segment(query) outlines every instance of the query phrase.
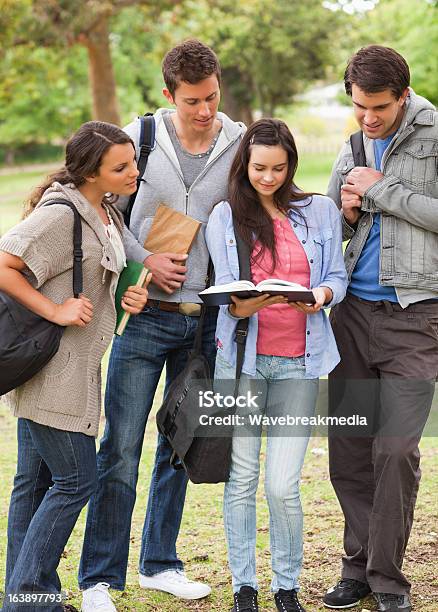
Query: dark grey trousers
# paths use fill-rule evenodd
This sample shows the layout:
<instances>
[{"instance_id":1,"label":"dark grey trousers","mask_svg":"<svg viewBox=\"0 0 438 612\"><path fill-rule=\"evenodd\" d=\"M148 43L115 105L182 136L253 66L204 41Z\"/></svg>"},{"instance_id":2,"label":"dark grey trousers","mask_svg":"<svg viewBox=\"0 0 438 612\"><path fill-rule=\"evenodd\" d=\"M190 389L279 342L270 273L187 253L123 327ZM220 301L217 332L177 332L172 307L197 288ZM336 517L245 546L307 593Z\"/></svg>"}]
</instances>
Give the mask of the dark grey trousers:
<instances>
[{"instance_id":1,"label":"dark grey trousers","mask_svg":"<svg viewBox=\"0 0 438 612\"><path fill-rule=\"evenodd\" d=\"M329 437L330 478L345 517L343 566L342 577L368 582L373 592L408 593L411 585L402 572L403 559L412 525L414 509L420 480L420 454L418 446L431 406L438 369L438 303L417 303L403 310L399 305L386 302L369 302L348 294L344 301L332 310L331 321L342 361L329 377L329 406L331 415L360 414L366 416L368 427L359 431L343 430L339 427L331 429Z\"/></svg>"}]
</instances>

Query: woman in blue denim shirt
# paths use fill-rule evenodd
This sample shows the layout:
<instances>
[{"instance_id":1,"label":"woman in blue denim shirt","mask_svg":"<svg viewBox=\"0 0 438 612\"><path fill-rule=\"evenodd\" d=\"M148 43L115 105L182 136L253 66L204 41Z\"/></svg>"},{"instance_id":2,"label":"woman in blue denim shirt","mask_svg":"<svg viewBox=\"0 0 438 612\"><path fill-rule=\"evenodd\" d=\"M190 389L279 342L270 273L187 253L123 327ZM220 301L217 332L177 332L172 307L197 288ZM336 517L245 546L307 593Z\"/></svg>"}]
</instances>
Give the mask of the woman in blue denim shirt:
<instances>
[{"instance_id":1,"label":"woman in blue denim shirt","mask_svg":"<svg viewBox=\"0 0 438 612\"><path fill-rule=\"evenodd\" d=\"M256 494L259 476L262 425L267 426L265 491L269 506L272 567L273 573L272 585L277 609L283 611L304 611L297 598L298 582L302 564L302 540L303 520L299 492L299 479L310 432L308 426L296 426L297 417L310 417L314 411L318 388L318 377L331 371L340 360L329 322L322 308L332 306L344 298L347 281L342 253L341 222L337 207L328 197L300 192L293 181L297 166L297 152L294 140L285 123L270 118L253 123L244 136L230 171L229 202L220 202L211 214L206 231L206 240L214 265L217 285L239 280L239 265L233 219L242 238L249 245L252 280L256 282L268 278L281 278L305 284L312 289L316 302L312 306L301 303L288 304L286 298L263 296L242 300L234 297L232 306L221 306L216 330L217 354L215 381L235 379L236 352L235 331L238 318L250 317L239 395L250 393L256 400L259 409L251 408L250 403L237 414L241 420L234 430L230 479L225 485L224 518L234 595L233 612L258 610L255 553L256 531ZM292 416L295 426L290 426Z\"/></svg>"}]
</instances>

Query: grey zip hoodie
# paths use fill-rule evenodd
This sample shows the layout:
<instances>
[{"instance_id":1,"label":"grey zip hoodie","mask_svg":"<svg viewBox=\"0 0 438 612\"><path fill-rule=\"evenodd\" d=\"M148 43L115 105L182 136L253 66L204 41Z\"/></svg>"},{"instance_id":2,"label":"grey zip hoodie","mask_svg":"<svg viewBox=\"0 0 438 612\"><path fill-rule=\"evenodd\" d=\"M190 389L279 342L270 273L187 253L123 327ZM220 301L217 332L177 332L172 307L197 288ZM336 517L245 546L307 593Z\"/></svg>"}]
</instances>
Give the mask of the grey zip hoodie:
<instances>
[{"instance_id":1,"label":"grey zip hoodie","mask_svg":"<svg viewBox=\"0 0 438 612\"><path fill-rule=\"evenodd\" d=\"M213 207L217 202L226 199L229 169L245 129L244 124L234 122L221 112L217 116L222 123L222 130L204 169L198 176L188 190L185 186L181 169L163 119L163 114L175 112L168 109L158 109L154 116L156 125L155 144L149 156L147 165L131 215L130 228L124 230L124 242L127 258L142 262L151 253L142 247L151 226L158 205L162 203L203 223L186 262L187 269L186 280L180 289L169 295L153 284L149 285L149 296L153 299L181 302L200 302L198 294L204 287L209 256L205 241L205 227ZM125 130L133 140L138 151L140 124L138 119L126 126ZM121 210L128 204L125 198L117 204Z\"/></svg>"}]
</instances>

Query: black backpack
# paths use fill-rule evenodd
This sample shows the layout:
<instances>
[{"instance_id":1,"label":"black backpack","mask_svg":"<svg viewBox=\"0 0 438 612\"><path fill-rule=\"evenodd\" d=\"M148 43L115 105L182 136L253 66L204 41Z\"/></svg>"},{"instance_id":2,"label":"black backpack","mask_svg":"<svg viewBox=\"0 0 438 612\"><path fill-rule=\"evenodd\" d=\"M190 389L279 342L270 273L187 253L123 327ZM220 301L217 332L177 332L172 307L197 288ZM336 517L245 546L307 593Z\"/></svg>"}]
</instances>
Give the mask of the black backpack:
<instances>
[{"instance_id":1,"label":"black backpack","mask_svg":"<svg viewBox=\"0 0 438 612\"><path fill-rule=\"evenodd\" d=\"M7 294L0 291L0 335L1 339L0 350L0 396L23 384L40 371L57 352L65 327L53 323L34 313L19 303ZM46 206L57 204L69 206L73 212L74 216L73 245L73 294L77 299L83 288L82 265L82 233L81 218L76 208L69 200L57 200L46 204Z\"/></svg>"},{"instance_id":2,"label":"black backpack","mask_svg":"<svg viewBox=\"0 0 438 612\"><path fill-rule=\"evenodd\" d=\"M127 207L123 213L125 225L129 228L131 214L139 188L141 182L146 168L149 155L153 147L155 139L155 121L152 113L147 113L143 116L139 117L140 124L139 149L139 155L137 161L137 165L139 172L137 179L137 190L130 196Z\"/></svg>"},{"instance_id":3,"label":"black backpack","mask_svg":"<svg viewBox=\"0 0 438 612\"><path fill-rule=\"evenodd\" d=\"M184 469L192 483L215 483L228 481L231 449L231 438L206 437L197 435L200 425L199 419L203 411L199 407L198 398L200 393L213 390L213 384L209 364L201 349L202 343L202 333L207 307L202 305L194 345L184 369L171 383L161 406L156 416L158 430L165 436L174 451L169 462L175 470Z\"/></svg>"},{"instance_id":4,"label":"black backpack","mask_svg":"<svg viewBox=\"0 0 438 612\"><path fill-rule=\"evenodd\" d=\"M232 436L232 427L223 427L219 437L214 426L208 429L200 424L200 418L206 410L199 405L199 394L208 391L213 391L213 382L207 359L202 353L202 333L207 307L203 303L193 348L186 365L181 373L171 383L161 406L156 416L157 427L161 434L165 436L174 451L170 461L174 469L184 469L192 483L216 483L228 481L231 458ZM237 395L240 377L242 371L249 319L238 320L235 339L237 346L235 396ZM250 280L250 268L249 249L235 229L236 241L238 252L241 280ZM211 284L213 267L210 259L207 275L207 288Z\"/></svg>"}]
</instances>

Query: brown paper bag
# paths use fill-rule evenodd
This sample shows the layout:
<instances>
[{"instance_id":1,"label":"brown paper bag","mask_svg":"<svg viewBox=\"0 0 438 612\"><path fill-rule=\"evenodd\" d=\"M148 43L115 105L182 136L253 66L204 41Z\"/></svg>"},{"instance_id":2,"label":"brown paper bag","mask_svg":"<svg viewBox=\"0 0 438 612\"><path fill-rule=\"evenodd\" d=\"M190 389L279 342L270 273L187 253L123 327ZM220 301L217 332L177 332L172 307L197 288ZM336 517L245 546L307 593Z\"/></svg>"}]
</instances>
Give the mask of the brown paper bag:
<instances>
[{"instance_id":1,"label":"brown paper bag","mask_svg":"<svg viewBox=\"0 0 438 612\"><path fill-rule=\"evenodd\" d=\"M189 253L191 247L202 224L201 222L174 210L163 204L160 204L157 210L151 227L144 244L145 249L154 253L171 252L181 254Z\"/></svg>"}]
</instances>

